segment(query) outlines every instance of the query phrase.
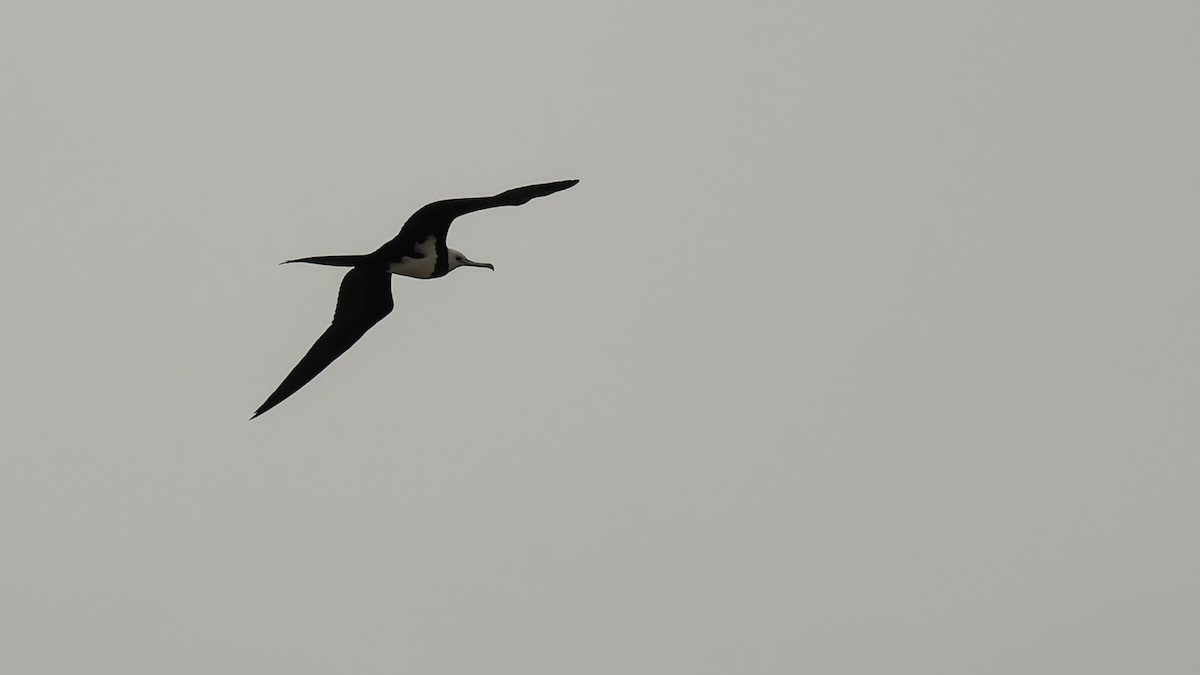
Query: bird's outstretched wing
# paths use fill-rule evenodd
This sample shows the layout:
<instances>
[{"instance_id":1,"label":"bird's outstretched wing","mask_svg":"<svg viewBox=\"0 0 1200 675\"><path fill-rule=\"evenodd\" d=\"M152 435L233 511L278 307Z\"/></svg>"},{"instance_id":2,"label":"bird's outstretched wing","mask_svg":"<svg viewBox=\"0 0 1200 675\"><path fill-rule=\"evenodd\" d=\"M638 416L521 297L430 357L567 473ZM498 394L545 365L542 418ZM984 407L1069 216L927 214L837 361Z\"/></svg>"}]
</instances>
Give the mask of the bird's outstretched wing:
<instances>
[{"instance_id":1,"label":"bird's outstretched wing","mask_svg":"<svg viewBox=\"0 0 1200 675\"><path fill-rule=\"evenodd\" d=\"M310 381L358 340L372 327L393 310L394 305L391 293L390 273L383 267L354 267L345 276L340 287L335 313L331 324L279 386L258 409L250 419L257 417L286 399Z\"/></svg>"},{"instance_id":2,"label":"bird's outstretched wing","mask_svg":"<svg viewBox=\"0 0 1200 675\"><path fill-rule=\"evenodd\" d=\"M502 206L515 206L522 205L535 198L549 195L574 186L579 180L566 180L514 188L490 197L462 198L434 202L420 208L408 219L396 237L381 247L376 253L384 255L388 259L399 260L401 256L411 255L419 244L434 235L439 241L444 242L449 226L455 218L475 211Z\"/></svg>"}]
</instances>

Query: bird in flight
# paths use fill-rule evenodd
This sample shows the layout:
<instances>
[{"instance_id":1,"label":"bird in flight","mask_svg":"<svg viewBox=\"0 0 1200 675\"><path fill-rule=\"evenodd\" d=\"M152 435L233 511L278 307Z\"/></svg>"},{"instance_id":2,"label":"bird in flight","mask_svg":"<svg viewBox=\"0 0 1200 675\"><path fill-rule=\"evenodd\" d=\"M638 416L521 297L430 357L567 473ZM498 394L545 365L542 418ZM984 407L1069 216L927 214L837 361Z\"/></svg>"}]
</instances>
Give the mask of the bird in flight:
<instances>
[{"instance_id":1,"label":"bird in flight","mask_svg":"<svg viewBox=\"0 0 1200 675\"><path fill-rule=\"evenodd\" d=\"M394 306L390 283L392 274L424 279L442 277L458 267L483 267L494 270L493 264L471 261L460 252L447 246L446 238L452 221L459 216L488 208L523 205L534 198L546 196L574 186L579 180L567 180L514 188L490 197L464 198L433 202L417 210L405 223L397 236L369 255L319 256L289 260L284 263L309 263L353 268L342 279L332 323L277 388L255 412L251 420L279 404L304 386L355 343L372 327L391 312Z\"/></svg>"}]
</instances>

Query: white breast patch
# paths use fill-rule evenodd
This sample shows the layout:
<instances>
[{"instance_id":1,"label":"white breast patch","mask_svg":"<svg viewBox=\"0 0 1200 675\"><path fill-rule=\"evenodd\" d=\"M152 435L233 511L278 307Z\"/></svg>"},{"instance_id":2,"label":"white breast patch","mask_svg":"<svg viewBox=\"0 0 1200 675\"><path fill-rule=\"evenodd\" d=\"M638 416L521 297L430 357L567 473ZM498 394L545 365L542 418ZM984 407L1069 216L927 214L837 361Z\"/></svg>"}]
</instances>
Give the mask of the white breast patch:
<instances>
[{"instance_id":1,"label":"white breast patch","mask_svg":"<svg viewBox=\"0 0 1200 675\"><path fill-rule=\"evenodd\" d=\"M417 252L424 256L419 258L402 257L400 261L389 264L389 271L394 274L424 279L432 278L436 261L436 239L433 235L420 242L415 248Z\"/></svg>"}]
</instances>

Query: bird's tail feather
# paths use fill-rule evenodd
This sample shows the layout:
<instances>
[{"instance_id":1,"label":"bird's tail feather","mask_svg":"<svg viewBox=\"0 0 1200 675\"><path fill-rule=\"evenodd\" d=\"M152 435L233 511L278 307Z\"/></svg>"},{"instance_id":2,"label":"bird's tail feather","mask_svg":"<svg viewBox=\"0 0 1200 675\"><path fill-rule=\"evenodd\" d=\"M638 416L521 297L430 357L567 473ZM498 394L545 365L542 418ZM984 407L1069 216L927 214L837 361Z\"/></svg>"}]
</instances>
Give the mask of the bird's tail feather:
<instances>
[{"instance_id":1,"label":"bird's tail feather","mask_svg":"<svg viewBox=\"0 0 1200 675\"><path fill-rule=\"evenodd\" d=\"M360 264L369 257L365 255L350 255L348 256L319 256L288 260L279 264L298 263L307 263L325 265L331 266L354 267Z\"/></svg>"}]
</instances>

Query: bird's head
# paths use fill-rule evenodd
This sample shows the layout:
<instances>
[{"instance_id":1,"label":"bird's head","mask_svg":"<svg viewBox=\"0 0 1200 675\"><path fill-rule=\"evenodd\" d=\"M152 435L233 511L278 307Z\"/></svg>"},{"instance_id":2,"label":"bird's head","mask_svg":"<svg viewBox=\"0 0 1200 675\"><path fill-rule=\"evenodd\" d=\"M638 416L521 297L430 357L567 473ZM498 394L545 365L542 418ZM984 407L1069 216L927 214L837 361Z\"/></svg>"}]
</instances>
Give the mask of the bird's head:
<instances>
[{"instance_id":1,"label":"bird's head","mask_svg":"<svg viewBox=\"0 0 1200 675\"><path fill-rule=\"evenodd\" d=\"M459 251L452 249L448 249L449 259L449 271L461 266L485 267L494 271L494 266L490 263L481 263L472 261Z\"/></svg>"}]
</instances>

